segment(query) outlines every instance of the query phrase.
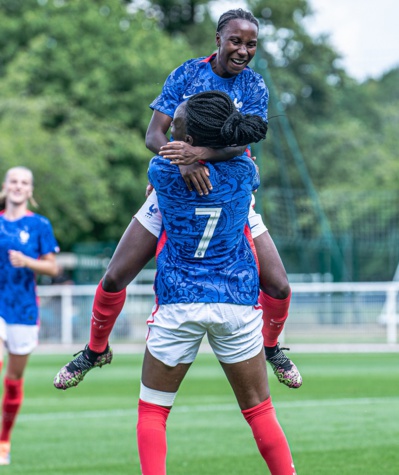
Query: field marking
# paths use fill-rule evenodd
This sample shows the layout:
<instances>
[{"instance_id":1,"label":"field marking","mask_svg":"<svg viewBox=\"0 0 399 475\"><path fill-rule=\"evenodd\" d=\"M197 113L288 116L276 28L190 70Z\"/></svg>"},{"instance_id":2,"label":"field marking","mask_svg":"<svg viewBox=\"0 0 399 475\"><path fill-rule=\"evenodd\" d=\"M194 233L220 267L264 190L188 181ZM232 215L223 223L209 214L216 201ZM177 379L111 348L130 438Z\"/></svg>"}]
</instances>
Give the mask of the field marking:
<instances>
[{"instance_id":1,"label":"field marking","mask_svg":"<svg viewBox=\"0 0 399 475\"><path fill-rule=\"evenodd\" d=\"M131 409L86 411L68 412L61 412L29 414L20 414L17 420L22 422L51 420L49 421L70 419L72 420L77 417L80 419L89 419L101 417L118 417L135 416L137 413L137 405ZM386 398L351 398L318 400L290 401L282 402L273 402L276 409L291 408L322 407L329 407L357 405L386 404L399 403L399 397L390 397ZM239 410L238 404L205 404L203 405L193 405L177 406L173 408L173 413L199 413L219 411L220 412L230 412Z\"/></svg>"}]
</instances>

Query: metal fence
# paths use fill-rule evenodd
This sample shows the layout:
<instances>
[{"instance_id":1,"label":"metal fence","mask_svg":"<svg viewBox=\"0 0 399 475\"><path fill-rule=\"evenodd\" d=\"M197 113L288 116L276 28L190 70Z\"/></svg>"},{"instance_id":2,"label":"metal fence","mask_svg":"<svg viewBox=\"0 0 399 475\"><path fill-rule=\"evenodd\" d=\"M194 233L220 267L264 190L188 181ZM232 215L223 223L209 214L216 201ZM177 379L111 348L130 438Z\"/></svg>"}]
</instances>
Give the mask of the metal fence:
<instances>
[{"instance_id":1,"label":"metal fence","mask_svg":"<svg viewBox=\"0 0 399 475\"><path fill-rule=\"evenodd\" d=\"M292 298L289 316L281 340L290 343L367 343L397 344L398 308L399 282L359 283L345 283L313 282L311 283L292 283ZM40 297L41 316L40 343L59 343L65 345L87 342L89 337L91 309L96 286L90 285L54 285L50 286L38 286L38 293ZM152 283L148 283L153 275L144 274L127 287L127 299L121 314L118 318L111 337L112 342L129 343L144 343L146 333L146 321L150 314L154 303L154 295Z\"/></svg>"}]
</instances>

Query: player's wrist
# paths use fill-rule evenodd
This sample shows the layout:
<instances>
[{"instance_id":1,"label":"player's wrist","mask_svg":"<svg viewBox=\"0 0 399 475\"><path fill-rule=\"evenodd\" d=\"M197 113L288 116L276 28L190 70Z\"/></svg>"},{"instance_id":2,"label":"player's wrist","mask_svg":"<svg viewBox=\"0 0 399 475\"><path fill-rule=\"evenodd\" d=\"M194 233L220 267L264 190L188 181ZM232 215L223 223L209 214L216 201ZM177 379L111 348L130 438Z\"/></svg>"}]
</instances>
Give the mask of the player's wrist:
<instances>
[{"instance_id":1,"label":"player's wrist","mask_svg":"<svg viewBox=\"0 0 399 475\"><path fill-rule=\"evenodd\" d=\"M212 156L213 152L213 150L207 147L196 147L196 159L197 163L200 163L204 165Z\"/></svg>"}]
</instances>

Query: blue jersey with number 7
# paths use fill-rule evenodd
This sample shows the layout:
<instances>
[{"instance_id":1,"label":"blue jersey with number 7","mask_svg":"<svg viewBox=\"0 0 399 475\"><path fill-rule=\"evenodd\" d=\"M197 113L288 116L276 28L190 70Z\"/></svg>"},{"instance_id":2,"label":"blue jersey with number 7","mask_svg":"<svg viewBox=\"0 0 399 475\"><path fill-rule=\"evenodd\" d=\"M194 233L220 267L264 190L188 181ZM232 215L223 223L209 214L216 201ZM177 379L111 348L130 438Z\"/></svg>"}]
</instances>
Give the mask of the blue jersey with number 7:
<instances>
[{"instance_id":1,"label":"blue jersey with number 7","mask_svg":"<svg viewBox=\"0 0 399 475\"><path fill-rule=\"evenodd\" d=\"M157 272L155 280L155 290L158 304L187 303L229 303L243 305L256 305L259 289L259 280L257 260L247 220L252 191L259 186L259 176L252 160L246 154L224 162L208 164L213 190L206 196L200 196L194 191L190 192L181 176L179 168L160 156L156 156L151 160L148 173L149 180L157 191L159 207L163 218L163 229L159 239L157 253Z\"/></svg>"}]
</instances>

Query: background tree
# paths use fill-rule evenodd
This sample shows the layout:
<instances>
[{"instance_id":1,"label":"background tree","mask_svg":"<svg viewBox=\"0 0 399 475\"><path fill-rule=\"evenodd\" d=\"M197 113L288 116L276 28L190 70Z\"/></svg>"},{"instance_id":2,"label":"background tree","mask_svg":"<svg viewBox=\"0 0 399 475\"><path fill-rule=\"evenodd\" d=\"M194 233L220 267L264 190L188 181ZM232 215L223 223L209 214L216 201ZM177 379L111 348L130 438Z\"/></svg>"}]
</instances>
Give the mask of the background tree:
<instances>
[{"instance_id":1,"label":"background tree","mask_svg":"<svg viewBox=\"0 0 399 475\"><path fill-rule=\"evenodd\" d=\"M10 166L23 164L34 170L39 211L54 221L57 236L64 251L72 249L75 243L90 241L117 241L134 212L143 203L148 161L152 154L144 147L144 136L151 114L148 104L159 94L168 73L187 59L214 52L216 19L211 13L211 2L195 0L151 1L91 0L0 0L0 174ZM350 278L360 280L391 279L399 259L398 162L396 158L399 99L398 87L399 69L390 71L379 79L359 83L348 76L327 36L310 37L303 22L312 12L307 0L292 0L288 2L251 0L247 5L261 22L259 48L252 66L262 74L271 90L268 139L257 152L262 175L262 185L257 198L289 272L332 272L337 280L343 276L334 256L338 252L348 265Z\"/></svg>"},{"instance_id":2,"label":"background tree","mask_svg":"<svg viewBox=\"0 0 399 475\"><path fill-rule=\"evenodd\" d=\"M142 13L130 14L123 3L115 0L103 4L94 0L82 2L76 0L52 2L27 0L22 2L4 1L0 2L0 21L3 26L0 41L0 51L3 61L0 108L2 112L0 120L1 152L0 172L4 172L12 164L23 164L32 168L36 178L36 187L41 203L40 211L56 223L56 233L64 251L70 249L75 242L87 240L116 240L144 199L147 166L152 154L145 147L143 138L151 115L149 104L159 93L166 76L177 64L181 56L190 56L189 48L183 40L170 38Z\"/></svg>"}]
</instances>

